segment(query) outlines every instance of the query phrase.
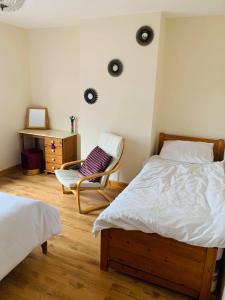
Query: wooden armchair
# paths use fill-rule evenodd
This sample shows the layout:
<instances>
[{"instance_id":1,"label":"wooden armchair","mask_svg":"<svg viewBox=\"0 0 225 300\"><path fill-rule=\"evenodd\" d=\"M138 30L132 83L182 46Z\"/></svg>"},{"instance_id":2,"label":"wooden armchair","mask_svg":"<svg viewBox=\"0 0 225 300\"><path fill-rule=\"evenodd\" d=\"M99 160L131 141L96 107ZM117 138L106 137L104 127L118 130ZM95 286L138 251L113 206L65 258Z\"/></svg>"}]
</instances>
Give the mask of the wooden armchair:
<instances>
[{"instance_id":1,"label":"wooden armchair","mask_svg":"<svg viewBox=\"0 0 225 300\"><path fill-rule=\"evenodd\" d=\"M110 175L118 171L120 167L120 162L122 155L124 147L124 142L123 138L114 134L109 133L105 133L100 136L100 139L98 145L100 147L107 153L113 157L112 161L108 167L104 172L100 173L93 174L89 176L84 177L80 174L78 170L68 169L77 164L81 164L86 160L79 160L66 163L62 165L60 170L54 171L57 178L62 185L63 193L66 194L72 194L75 196L79 213L84 214L107 207L110 203L113 200L108 196L103 191L107 186ZM82 209L81 205L81 201L80 192L86 190L96 190L103 196L107 203L102 205L92 206L86 209ZM99 182L90 182L90 179L101 178Z\"/></svg>"}]
</instances>

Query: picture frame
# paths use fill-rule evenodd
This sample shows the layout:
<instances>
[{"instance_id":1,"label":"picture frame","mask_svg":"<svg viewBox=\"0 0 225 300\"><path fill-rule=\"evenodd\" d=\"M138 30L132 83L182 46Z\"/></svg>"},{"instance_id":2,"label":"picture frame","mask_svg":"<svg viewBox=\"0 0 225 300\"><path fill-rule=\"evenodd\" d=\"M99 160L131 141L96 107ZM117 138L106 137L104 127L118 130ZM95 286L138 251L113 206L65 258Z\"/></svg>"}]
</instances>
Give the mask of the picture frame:
<instances>
[{"instance_id":1,"label":"picture frame","mask_svg":"<svg viewBox=\"0 0 225 300\"><path fill-rule=\"evenodd\" d=\"M26 116L25 129L48 129L49 127L48 109L45 107L28 107L27 109Z\"/></svg>"}]
</instances>

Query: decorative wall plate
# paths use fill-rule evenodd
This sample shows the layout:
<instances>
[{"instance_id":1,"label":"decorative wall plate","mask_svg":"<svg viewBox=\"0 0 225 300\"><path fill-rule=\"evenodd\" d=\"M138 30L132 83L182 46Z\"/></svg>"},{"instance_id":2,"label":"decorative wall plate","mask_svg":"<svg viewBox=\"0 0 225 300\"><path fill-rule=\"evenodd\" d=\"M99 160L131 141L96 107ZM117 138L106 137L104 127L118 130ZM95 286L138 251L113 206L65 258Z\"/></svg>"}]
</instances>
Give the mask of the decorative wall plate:
<instances>
[{"instance_id":1,"label":"decorative wall plate","mask_svg":"<svg viewBox=\"0 0 225 300\"><path fill-rule=\"evenodd\" d=\"M123 66L122 62L118 59L114 59L110 61L108 65L108 70L109 74L115 77L120 76L122 74L123 70Z\"/></svg>"},{"instance_id":2,"label":"decorative wall plate","mask_svg":"<svg viewBox=\"0 0 225 300\"><path fill-rule=\"evenodd\" d=\"M86 102L89 104L93 104L97 101L98 97L98 95L96 91L97 90L95 90L92 88L88 88L84 93L84 97Z\"/></svg>"},{"instance_id":3,"label":"decorative wall plate","mask_svg":"<svg viewBox=\"0 0 225 300\"><path fill-rule=\"evenodd\" d=\"M137 31L136 38L137 41L140 45L145 46L146 46L150 44L153 40L154 36L154 32L152 28L148 26L143 26Z\"/></svg>"}]
</instances>

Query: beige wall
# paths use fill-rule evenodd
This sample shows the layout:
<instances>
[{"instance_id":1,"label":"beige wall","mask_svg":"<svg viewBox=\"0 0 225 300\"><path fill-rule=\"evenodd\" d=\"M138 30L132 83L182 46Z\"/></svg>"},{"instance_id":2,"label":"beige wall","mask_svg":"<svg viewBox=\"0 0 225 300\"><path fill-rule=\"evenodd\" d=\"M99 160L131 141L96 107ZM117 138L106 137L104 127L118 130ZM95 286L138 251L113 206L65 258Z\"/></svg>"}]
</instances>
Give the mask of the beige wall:
<instances>
[{"instance_id":1,"label":"beige wall","mask_svg":"<svg viewBox=\"0 0 225 300\"><path fill-rule=\"evenodd\" d=\"M138 173L142 166L143 161L150 156L150 143L156 80L156 72L161 14L152 14L148 15L143 15L127 16L85 21L81 22L80 37L81 73L81 118L80 122L81 144L81 153L84 158L97 143L100 133L107 131L116 133L123 136L126 140L122 171L120 173L119 180L128 182ZM155 32L155 38L151 45L147 47L143 47L137 44L136 39L136 32L139 27L146 24L151 25ZM113 77L108 74L107 67L109 61L114 58L120 58L124 65L124 73L119 77ZM88 88L95 88L98 92L99 98L95 105L88 105L83 99L83 92Z\"/></svg>"},{"instance_id":2,"label":"beige wall","mask_svg":"<svg viewBox=\"0 0 225 300\"><path fill-rule=\"evenodd\" d=\"M166 24L166 34L165 38L163 71L160 80L160 89L157 107L157 132L162 131L187 135L221 138L225 138L225 37L224 33L225 27L225 16L217 16L213 17L201 17L185 18L167 19Z\"/></svg>"},{"instance_id":3,"label":"beige wall","mask_svg":"<svg viewBox=\"0 0 225 300\"><path fill-rule=\"evenodd\" d=\"M48 107L50 119L50 126L55 129L64 130L70 130L70 123L69 118L72 114L78 116L80 107L79 90L79 27L72 27L70 28L41 29L29 30L28 34L29 38L30 66L31 88L31 97L33 105L40 105Z\"/></svg>"},{"instance_id":4,"label":"beige wall","mask_svg":"<svg viewBox=\"0 0 225 300\"><path fill-rule=\"evenodd\" d=\"M28 62L28 55L27 38L25 30L20 29L0 23L0 102L1 106L0 113L0 154L0 170L10 167L19 163L20 161L20 150L19 139L17 131L24 128L25 111L29 101L29 85Z\"/></svg>"},{"instance_id":5,"label":"beige wall","mask_svg":"<svg viewBox=\"0 0 225 300\"><path fill-rule=\"evenodd\" d=\"M33 105L43 105L48 107L49 111L51 127L55 129L69 130L69 115L74 114L79 116L79 126L78 130L81 135L81 156L85 157L96 144L100 133L106 131L111 131L123 135L126 139L126 146L124 158L124 167L119 180L128 181L134 177L140 169L143 161L150 155L150 143L155 87L158 49L161 14L151 14L82 21L80 28L64 28L29 30L30 73L31 83L31 97ZM137 44L135 37L137 29L144 24L149 24L154 28L155 34L154 42L148 47L142 47ZM120 78L114 78L108 75L107 68L108 62L113 58L120 58L124 64L124 72ZM99 93L99 99L97 103L91 106L85 103L82 92L89 87L95 87Z\"/></svg>"},{"instance_id":6,"label":"beige wall","mask_svg":"<svg viewBox=\"0 0 225 300\"><path fill-rule=\"evenodd\" d=\"M81 134L82 144L82 158L86 155L96 143L101 132L110 131L123 135L126 140L126 147L124 155L123 169L118 180L128 181L134 177L140 169L143 162L152 152L159 131L183 134L217 137L225 137L224 114L225 103L224 99L225 93L224 77L225 73L225 60L223 59L225 47L225 39L223 33L225 26L225 16L163 19L160 14L147 14L82 21L80 27L32 30L28 30L31 90L31 105L44 105L49 108L51 127L56 129L69 130L69 115L74 114L79 116L79 126L78 130ZM18 47L10 47L11 54L9 59L2 59L6 54L0 56L4 66L8 65L7 72L13 69L9 76L18 77L17 88L19 83L24 87L15 95L22 95L23 101L19 108L24 113L28 100L28 83L26 33L22 30L1 24L1 29L8 40L0 45L0 52L6 51L9 43L9 30L15 44L24 50L18 52ZM155 39L149 47L141 47L136 43L135 36L137 28L147 23L155 29ZM124 64L124 73L118 78L111 77L107 71L107 64L113 58L120 58ZM83 91L89 87L95 87L99 94L98 102L94 105L87 105L83 98ZM11 152L7 151L5 155L12 158L4 161L4 165L11 166L18 157L18 147ZM5 83L0 92L3 100L6 94L5 90L13 94L16 89L9 89ZM23 127L23 122L19 121L17 127ZM5 81L7 76L3 73ZM25 61L22 65L21 60Z\"/></svg>"},{"instance_id":7,"label":"beige wall","mask_svg":"<svg viewBox=\"0 0 225 300\"><path fill-rule=\"evenodd\" d=\"M214 17L201 17L185 18L167 19L164 34L161 38L164 44L162 52L158 64L158 72L156 98L156 103L154 115L155 141L157 140L157 136L160 131L171 133L186 135L220 138L225 138L225 34L225 16L216 16ZM222 299L225 300L225 276L223 276L222 285Z\"/></svg>"},{"instance_id":8,"label":"beige wall","mask_svg":"<svg viewBox=\"0 0 225 300\"><path fill-rule=\"evenodd\" d=\"M160 120L160 114L161 104L160 98L162 91L161 86L162 88L164 72L165 56L164 50L165 46L166 30L166 19L167 18L163 17L162 18L160 26L159 47L157 61L156 83L155 88L155 98L154 105L152 122L151 141L151 155L156 154L158 150L158 138L159 134L158 129L158 123Z\"/></svg>"}]
</instances>

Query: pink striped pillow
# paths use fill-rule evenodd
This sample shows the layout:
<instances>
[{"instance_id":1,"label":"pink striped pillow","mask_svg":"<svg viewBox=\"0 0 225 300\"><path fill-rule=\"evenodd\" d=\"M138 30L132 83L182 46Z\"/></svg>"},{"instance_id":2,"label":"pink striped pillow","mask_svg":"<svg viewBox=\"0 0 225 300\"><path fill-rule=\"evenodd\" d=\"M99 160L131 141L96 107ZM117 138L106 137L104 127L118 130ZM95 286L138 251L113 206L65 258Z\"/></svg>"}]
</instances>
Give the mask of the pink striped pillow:
<instances>
[{"instance_id":1,"label":"pink striped pillow","mask_svg":"<svg viewBox=\"0 0 225 300\"><path fill-rule=\"evenodd\" d=\"M110 163L112 159L112 156L111 156L98 146L94 148L88 156L86 160L82 165L79 171L83 176L88 176L97 173L103 172L106 170ZM90 180L90 182L99 182L101 178L99 178L101 177Z\"/></svg>"}]
</instances>

